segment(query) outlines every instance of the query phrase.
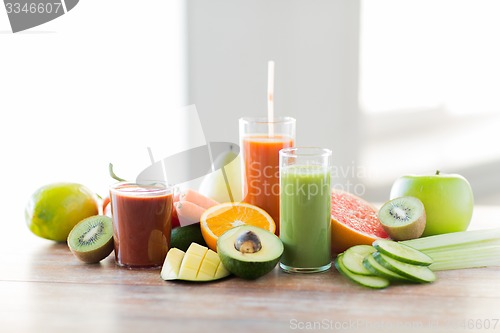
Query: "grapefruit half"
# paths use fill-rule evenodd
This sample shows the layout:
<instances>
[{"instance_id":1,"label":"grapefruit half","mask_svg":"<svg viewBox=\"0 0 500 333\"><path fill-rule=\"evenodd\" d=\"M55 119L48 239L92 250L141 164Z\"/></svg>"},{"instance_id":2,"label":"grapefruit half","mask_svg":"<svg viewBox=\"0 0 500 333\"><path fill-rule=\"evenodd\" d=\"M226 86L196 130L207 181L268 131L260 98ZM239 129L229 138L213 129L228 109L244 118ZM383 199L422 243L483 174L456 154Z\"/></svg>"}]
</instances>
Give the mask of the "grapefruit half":
<instances>
[{"instance_id":1,"label":"grapefruit half","mask_svg":"<svg viewBox=\"0 0 500 333\"><path fill-rule=\"evenodd\" d=\"M332 237L331 241L333 253L342 253L351 246L364 244L371 245L373 241L379 238L389 239L388 235L384 230L378 218L376 207L363 199L353 194L343 191L337 190L333 190L331 200L331 229Z\"/></svg>"}]
</instances>

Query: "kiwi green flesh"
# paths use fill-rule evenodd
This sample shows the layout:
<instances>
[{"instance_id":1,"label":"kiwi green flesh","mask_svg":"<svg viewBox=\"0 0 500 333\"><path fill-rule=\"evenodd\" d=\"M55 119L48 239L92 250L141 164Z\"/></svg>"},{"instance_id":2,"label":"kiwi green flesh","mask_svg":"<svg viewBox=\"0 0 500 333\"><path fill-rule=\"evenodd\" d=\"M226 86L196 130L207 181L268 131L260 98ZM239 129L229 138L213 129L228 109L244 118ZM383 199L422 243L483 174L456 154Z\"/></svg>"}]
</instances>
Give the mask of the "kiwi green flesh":
<instances>
[{"instance_id":1,"label":"kiwi green flesh","mask_svg":"<svg viewBox=\"0 0 500 333\"><path fill-rule=\"evenodd\" d=\"M96 263L104 259L112 252L114 247L113 240L113 228L111 218L107 216L97 215L85 219L79 222L72 230L68 236L67 243L72 253L80 260L87 263Z\"/></svg>"},{"instance_id":2,"label":"kiwi green flesh","mask_svg":"<svg viewBox=\"0 0 500 333\"><path fill-rule=\"evenodd\" d=\"M426 215L424 205L418 198L412 197L400 197L391 200L384 204L379 211L378 217L384 229L393 240L405 240L417 238L421 236L425 228L426 222Z\"/></svg>"}]
</instances>

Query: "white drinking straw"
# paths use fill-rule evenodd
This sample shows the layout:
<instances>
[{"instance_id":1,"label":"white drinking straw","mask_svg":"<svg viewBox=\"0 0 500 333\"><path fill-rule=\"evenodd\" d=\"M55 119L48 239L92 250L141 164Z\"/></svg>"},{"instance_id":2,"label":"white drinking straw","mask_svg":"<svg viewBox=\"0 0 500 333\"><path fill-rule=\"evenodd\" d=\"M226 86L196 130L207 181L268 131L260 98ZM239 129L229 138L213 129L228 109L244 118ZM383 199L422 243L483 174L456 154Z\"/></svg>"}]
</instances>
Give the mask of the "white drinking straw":
<instances>
[{"instance_id":1,"label":"white drinking straw","mask_svg":"<svg viewBox=\"0 0 500 333\"><path fill-rule=\"evenodd\" d=\"M268 64L268 86L267 95L268 117L269 126L268 131L268 136L270 137L274 136L274 127L273 123L274 119L274 61L269 61Z\"/></svg>"}]
</instances>

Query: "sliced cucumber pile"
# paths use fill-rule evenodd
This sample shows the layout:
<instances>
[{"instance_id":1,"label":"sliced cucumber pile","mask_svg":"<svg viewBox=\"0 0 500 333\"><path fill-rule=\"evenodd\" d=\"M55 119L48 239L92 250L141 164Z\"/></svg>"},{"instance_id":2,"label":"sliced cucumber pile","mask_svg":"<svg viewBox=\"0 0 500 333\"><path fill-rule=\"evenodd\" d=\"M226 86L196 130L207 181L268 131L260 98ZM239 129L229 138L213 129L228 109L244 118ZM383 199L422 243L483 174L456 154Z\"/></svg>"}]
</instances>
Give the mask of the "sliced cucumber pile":
<instances>
[{"instance_id":1,"label":"sliced cucumber pile","mask_svg":"<svg viewBox=\"0 0 500 333\"><path fill-rule=\"evenodd\" d=\"M354 273L346 267L343 259L344 255L340 254L335 260L335 266L338 270L338 271L349 279L359 284L370 288L379 289L386 288L391 283L388 279L381 277L373 275L363 275Z\"/></svg>"},{"instance_id":2,"label":"sliced cucumber pile","mask_svg":"<svg viewBox=\"0 0 500 333\"><path fill-rule=\"evenodd\" d=\"M386 287L393 283L431 283L437 278L428 266L432 263L432 258L413 248L394 241L377 239L372 246L366 245L357 245L348 249L343 253L339 254L335 260L335 266L340 273L352 281L363 286L376 289L381 289Z\"/></svg>"},{"instance_id":3,"label":"sliced cucumber pile","mask_svg":"<svg viewBox=\"0 0 500 333\"><path fill-rule=\"evenodd\" d=\"M373 255L376 261L386 268L407 278L415 282L422 283L427 283L435 281L436 278L433 272L426 266L422 266L403 262L380 253L381 252L375 252Z\"/></svg>"},{"instance_id":4,"label":"sliced cucumber pile","mask_svg":"<svg viewBox=\"0 0 500 333\"><path fill-rule=\"evenodd\" d=\"M402 281L407 282L412 281L405 277L393 271L388 269L384 266L377 262L373 255L368 255L363 259L363 264L371 273L373 275L384 277L392 282L397 282Z\"/></svg>"},{"instance_id":5,"label":"sliced cucumber pile","mask_svg":"<svg viewBox=\"0 0 500 333\"><path fill-rule=\"evenodd\" d=\"M367 256L375 252L377 250L373 246L367 245L357 245L359 246L354 246L348 249L344 252L342 260L345 266L349 267L349 271L356 274L363 275L373 275L371 271L363 264L363 259Z\"/></svg>"},{"instance_id":6,"label":"sliced cucumber pile","mask_svg":"<svg viewBox=\"0 0 500 333\"><path fill-rule=\"evenodd\" d=\"M406 262L406 263L424 266L429 266L434 261L429 256L411 247L398 242L382 239L378 239L373 242L373 247L379 252L402 262Z\"/></svg>"}]
</instances>

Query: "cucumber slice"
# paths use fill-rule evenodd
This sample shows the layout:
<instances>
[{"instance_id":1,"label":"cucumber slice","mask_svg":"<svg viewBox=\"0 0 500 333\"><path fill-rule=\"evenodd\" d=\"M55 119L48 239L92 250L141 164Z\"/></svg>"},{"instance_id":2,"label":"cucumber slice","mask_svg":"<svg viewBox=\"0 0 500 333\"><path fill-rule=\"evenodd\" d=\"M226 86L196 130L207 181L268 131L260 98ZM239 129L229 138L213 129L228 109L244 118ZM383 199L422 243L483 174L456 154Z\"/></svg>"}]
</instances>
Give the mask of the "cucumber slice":
<instances>
[{"instance_id":1,"label":"cucumber slice","mask_svg":"<svg viewBox=\"0 0 500 333\"><path fill-rule=\"evenodd\" d=\"M409 282L407 281L413 282L413 281L399 274L388 269L377 262L374 257L370 254L365 257L363 261L363 265L374 275L380 276L386 278L391 281L396 282Z\"/></svg>"},{"instance_id":2,"label":"cucumber slice","mask_svg":"<svg viewBox=\"0 0 500 333\"><path fill-rule=\"evenodd\" d=\"M351 247L344 252L342 260L345 267L353 273L363 275L373 275L373 272L369 271L363 264L363 259L367 256L371 254L377 250L373 246L367 245L357 245L352 247Z\"/></svg>"},{"instance_id":3,"label":"cucumber slice","mask_svg":"<svg viewBox=\"0 0 500 333\"><path fill-rule=\"evenodd\" d=\"M346 268L344 264L342 259L343 255L342 254L336 257L334 262L335 266L339 272L350 280L360 285L371 288L376 289L382 289L388 287L390 283L389 280L382 277L376 276L361 275L353 273Z\"/></svg>"},{"instance_id":4,"label":"cucumber slice","mask_svg":"<svg viewBox=\"0 0 500 333\"><path fill-rule=\"evenodd\" d=\"M372 253L372 255L378 263L390 270L403 276L415 282L424 283L429 283L435 281L436 277L434 273L426 266L416 265L402 262L378 252Z\"/></svg>"},{"instance_id":5,"label":"cucumber slice","mask_svg":"<svg viewBox=\"0 0 500 333\"><path fill-rule=\"evenodd\" d=\"M403 262L416 265L427 266L431 265L433 262L432 258L425 254L413 248L403 244L394 241L381 239L378 239L373 242L373 245L379 252L397 260Z\"/></svg>"}]
</instances>

